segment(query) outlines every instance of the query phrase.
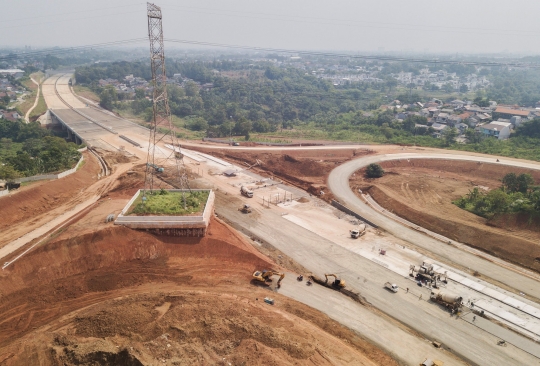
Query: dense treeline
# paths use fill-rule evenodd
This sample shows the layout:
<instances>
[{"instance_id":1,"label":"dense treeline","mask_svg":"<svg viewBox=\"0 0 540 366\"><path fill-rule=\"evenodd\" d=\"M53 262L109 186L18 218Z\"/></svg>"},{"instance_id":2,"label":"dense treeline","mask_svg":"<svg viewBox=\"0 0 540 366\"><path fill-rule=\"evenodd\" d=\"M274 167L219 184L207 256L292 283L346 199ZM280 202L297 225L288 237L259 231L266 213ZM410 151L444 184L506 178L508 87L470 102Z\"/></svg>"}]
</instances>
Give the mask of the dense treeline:
<instances>
[{"instance_id":1,"label":"dense treeline","mask_svg":"<svg viewBox=\"0 0 540 366\"><path fill-rule=\"evenodd\" d=\"M52 134L44 129L36 122L27 124L20 121L12 122L0 119L0 179L8 180L23 176L29 176L38 174L42 174L70 169L80 158L80 154L77 150L77 145L67 142L62 138L50 135Z\"/></svg>"},{"instance_id":2,"label":"dense treeline","mask_svg":"<svg viewBox=\"0 0 540 366\"><path fill-rule=\"evenodd\" d=\"M506 213L527 213L533 215L540 215L540 187L534 185L534 181L530 174L521 174L509 173L502 179L502 187L486 192L476 187L471 190L468 194L453 202L459 207L480 216L487 218Z\"/></svg>"}]
</instances>

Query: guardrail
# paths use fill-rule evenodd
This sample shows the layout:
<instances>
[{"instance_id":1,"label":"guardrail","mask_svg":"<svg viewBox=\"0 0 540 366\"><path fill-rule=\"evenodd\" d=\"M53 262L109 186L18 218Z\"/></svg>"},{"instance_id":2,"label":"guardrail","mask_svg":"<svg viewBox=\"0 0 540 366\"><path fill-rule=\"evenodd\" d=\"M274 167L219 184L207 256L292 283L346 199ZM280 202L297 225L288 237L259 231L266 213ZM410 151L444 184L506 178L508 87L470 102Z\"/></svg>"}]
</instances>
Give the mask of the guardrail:
<instances>
[{"instance_id":1,"label":"guardrail","mask_svg":"<svg viewBox=\"0 0 540 366\"><path fill-rule=\"evenodd\" d=\"M377 227L379 226L366 219L362 216L344 205L332 199L331 204L332 206L340 210L363 221L371 226L375 228L379 228Z\"/></svg>"}]
</instances>

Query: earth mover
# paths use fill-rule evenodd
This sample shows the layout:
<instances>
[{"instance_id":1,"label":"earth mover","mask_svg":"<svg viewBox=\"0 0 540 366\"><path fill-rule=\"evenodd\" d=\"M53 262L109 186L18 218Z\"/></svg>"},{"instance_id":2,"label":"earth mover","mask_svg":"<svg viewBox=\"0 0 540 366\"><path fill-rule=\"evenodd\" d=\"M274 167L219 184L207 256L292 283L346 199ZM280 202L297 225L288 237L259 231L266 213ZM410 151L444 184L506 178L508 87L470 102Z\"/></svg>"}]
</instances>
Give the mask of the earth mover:
<instances>
[{"instance_id":1,"label":"earth mover","mask_svg":"<svg viewBox=\"0 0 540 366\"><path fill-rule=\"evenodd\" d=\"M276 285L278 289L279 288L281 287L281 282L285 276L285 274L284 273L268 270L258 271L258 270L253 273L253 279L265 283L271 281L271 277L275 275L280 277L279 278Z\"/></svg>"},{"instance_id":2,"label":"earth mover","mask_svg":"<svg viewBox=\"0 0 540 366\"><path fill-rule=\"evenodd\" d=\"M338 289L340 289L345 288L346 284L345 281L339 278L334 274L325 274L326 282L327 284L328 282L329 277L334 277L334 281L331 284L332 287Z\"/></svg>"},{"instance_id":3,"label":"earth mover","mask_svg":"<svg viewBox=\"0 0 540 366\"><path fill-rule=\"evenodd\" d=\"M243 213L251 213L252 211L249 205L245 204L242 206L244 207L237 209Z\"/></svg>"}]
</instances>

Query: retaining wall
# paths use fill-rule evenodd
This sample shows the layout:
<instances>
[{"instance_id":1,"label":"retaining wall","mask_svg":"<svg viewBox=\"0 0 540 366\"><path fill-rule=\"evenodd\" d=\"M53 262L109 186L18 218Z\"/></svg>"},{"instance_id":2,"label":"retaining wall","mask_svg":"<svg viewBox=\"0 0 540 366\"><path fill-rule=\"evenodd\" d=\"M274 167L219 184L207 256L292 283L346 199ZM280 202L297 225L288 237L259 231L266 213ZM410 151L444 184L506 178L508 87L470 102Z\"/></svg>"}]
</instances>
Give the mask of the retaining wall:
<instances>
[{"instance_id":1,"label":"retaining wall","mask_svg":"<svg viewBox=\"0 0 540 366\"><path fill-rule=\"evenodd\" d=\"M361 220L373 227L377 228L379 227L375 224L366 219L357 213L350 209L344 205L332 199L331 204L331 205L344 212Z\"/></svg>"},{"instance_id":2,"label":"retaining wall","mask_svg":"<svg viewBox=\"0 0 540 366\"><path fill-rule=\"evenodd\" d=\"M135 201L139 196L142 190L138 190L136 194L129 201L115 221L115 225L123 225L130 228L137 229L202 229L204 234L214 210L215 193L211 190L197 189L192 191L209 191L209 195L202 214L194 216L127 216L125 215ZM189 192L188 190L172 189L167 192Z\"/></svg>"},{"instance_id":3,"label":"retaining wall","mask_svg":"<svg viewBox=\"0 0 540 366\"><path fill-rule=\"evenodd\" d=\"M82 162L84 159L82 155L75 167L73 168L57 174L39 175L29 177L19 178L14 180L15 182L20 183L32 181L44 180L59 179L74 173L76 172L79 166Z\"/></svg>"}]
</instances>

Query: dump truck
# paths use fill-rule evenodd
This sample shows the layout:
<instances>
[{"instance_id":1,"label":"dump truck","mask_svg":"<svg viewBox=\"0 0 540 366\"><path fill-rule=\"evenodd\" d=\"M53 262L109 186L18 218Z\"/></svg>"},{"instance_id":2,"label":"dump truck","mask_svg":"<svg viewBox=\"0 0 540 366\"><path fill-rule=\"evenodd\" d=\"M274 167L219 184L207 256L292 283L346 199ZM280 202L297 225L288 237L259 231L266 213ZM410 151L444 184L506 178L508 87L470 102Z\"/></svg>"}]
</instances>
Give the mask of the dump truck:
<instances>
[{"instance_id":1,"label":"dump truck","mask_svg":"<svg viewBox=\"0 0 540 366\"><path fill-rule=\"evenodd\" d=\"M244 186L242 186L240 190L240 193L245 196L249 198L252 198L253 196L253 191Z\"/></svg>"},{"instance_id":2,"label":"dump truck","mask_svg":"<svg viewBox=\"0 0 540 366\"><path fill-rule=\"evenodd\" d=\"M446 290L442 291L432 291L430 295L430 300L434 301L440 304L453 311L457 311L461 307L463 298L460 296L450 292Z\"/></svg>"},{"instance_id":3,"label":"dump truck","mask_svg":"<svg viewBox=\"0 0 540 366\"><path fill-rule=\"evenodd\" d=\"M393 284L389 282L387 282L384 284L384 288L385 287L390 290L394 292L395 293L397 293L399 288L396 284Z\"/></svg>"}]
</instances>

